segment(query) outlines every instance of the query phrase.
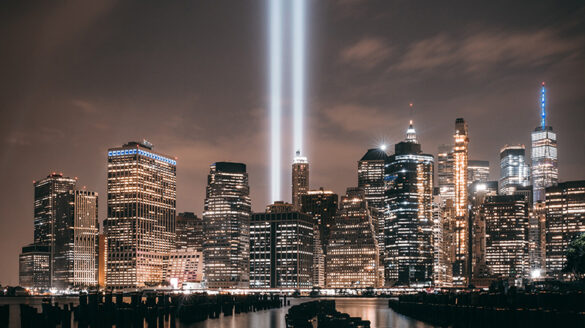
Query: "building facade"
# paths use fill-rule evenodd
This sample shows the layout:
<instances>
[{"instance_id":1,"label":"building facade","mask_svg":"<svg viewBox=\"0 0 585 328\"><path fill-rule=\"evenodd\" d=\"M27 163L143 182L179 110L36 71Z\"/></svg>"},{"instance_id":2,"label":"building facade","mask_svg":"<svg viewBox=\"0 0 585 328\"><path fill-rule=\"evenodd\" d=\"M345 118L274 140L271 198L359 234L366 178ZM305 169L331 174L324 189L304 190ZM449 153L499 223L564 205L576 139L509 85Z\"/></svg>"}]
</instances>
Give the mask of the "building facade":
<instances>
[{"instance_id":1,"label":"building facade","mask_svg":"<svg viewBox=\"0 0 585 328\"><path fill-rule=\"evenodd\" d=\"M107 261L106 285L114 288L135 288L160 285L163 281L165 260L170 250L174 248L175 237L176 193L176 162L172 157L155 152L151 143L145 142L130 142L120 147L108 149L107 208L107 217L104 222L104 230L107 240Z\"/></svg>"},{"instance_id":2,"label":"building facade","mask_svg":"<svg viewBox=\"0 0 585 328\"><path fill-rule=\"evenodd\" d=\"M437 161L437 176L439 191L442 200L444 205L446 201L450 199L454 201L455 197L454 166L454 159L453 146L444 144L439 146L438 150Z\"/></svg>"},{"instance_id":3,"label":"building facade","mask_svg":"<svg viewBox=\"0 0 585 328\"><path fill-rule=\"evenodd\" d=\"M269 206L265 213L253 213L250 219L250 288L313 288L314 230L314 222L312 217L308 215L295 210L293 205L279 202Z\"/></svg>"},{"instance_id":4,"label":"building facade","mask_svg":"<svg viewBox=\"0 0 585 328\"><path fill-rule=\"evenodd\" d=\"M332 228L326 255L327 269L326 287L331 288L357 288L380 287L382 279L379 256L380 252L375 234L374 225L371 218L363 190L359 188L348 188L346 195L342 196L339 214Z\"/></svg>"},{"instance_id":5,"label":"building facade","mask_svg":"<svg viewBox=\"0 0 585 328\"><path fill-rule=\"evenodd\" d=\"M546 268L548 276L559 278L563 278L562 271L566 263L566 251L570 242L576 237L585 232L585 181L567 181L569 182L560 183L556 186L546 188Z\"/></svg>"},{"instance_id":6,"label":"building facade","mask_svg":"<svg viewBox=\"0 0 585 328\"><path fill-rule=\"evenodd\" d=\"M455 260L453 264L453 274L454 284L458 286L466 286L469 276L470 256L469 233L468 202L468 178L467 174L468 168L468 149L469 141L467 124L463 118L457 118L455 123L454 146L453 152L454 164L453 172L455 188L455 194L454 203L456 218L455 230L456 228Z\"/></svg>"},{"instance_id":7,"label":"building facade","mask_svg":"<svg viewBox=\"0 0 585 328\"><path fill-rule=\"evenodd\" d=\"M507 145L500 150L500 170L499 193L503 195L513 195L517 188L522 187L527 187L530 183L530 169L525 159L525 145L515 145L511 146Z\"/></svg>"},{"instance_id":8,"label":"building facade","mask_svg":"<svg viewBox=\"0 0 585 328\"><path fill-rule=\"evenodd\" d=\"M395 154L389 157L385 169L387 217L385 231L385 276L388 283L392 283L412 285L428 285L432 284L434 254L432 246L433 218L432 208L433 194L433 156L422 153L421 146L416 139L415 131L411 122L407 134L406 141L395 144Z\"/></svg>"},{"instance_id":9,"label":"building facade","mask_svg":"<svg viewBox=\"0 0 585 328\"><path fill-rule=\"evenodd\" d=\"M479 160L469 160L468 163L468 187L472 183L476 182L480 182L484 183L489 181L490 169L489 165L489 161Z\"/></svg>"},{"instance_id":10,"label":"building facade","mask_svg":"<svg viewBox=\"0 0 585 328\"><path fill-rule=\"evenodd\" d=\"M249 195L249 189L248 176L245 163L218 162L211 165L207 183L203 217L203 230L204 234L203 249L205 268L205 282L208 288L245 288L249 286L249 250L251 202Z\"/></svg>"},{"instance_id":11,"label":"building facade","mask_svg":"<svg viewBox=\"0 0 585 328\"><path fill-rule=\"evenodd\" d=\"M528 202L524 196L518 195L509 196L501 195L499 196L487 196L481 207L481 216L485 219L486 241L486 263L491 273L505 279L518 279L527 278L529 274L528 236L529 220L529 209Z\"/></svg>"},{"instance_id":12,"label":"building facade","mask_svg":"<svg viewBox=\"0 0 585 328\"><path fill-rule=\"evenodd\" d=\"M166 269L165 278L173 288L183 288L189 285L193 286L194 285L200 287L203 280L203 273L204 267L202 251L195 248L182 248L169 251L168 265Z\"/></svg>"},{"instance_id":13,"label":"building facade","mask_svg":"<svg viewBox=\"0 0 585 328\"><path fill-rule=\"evenodd\" d=\"M543 81L541 92L541 125L534 130L531 135L532 147L531 155L532 165L532 181L534 202L545 202L545 188L558 184L558 166L557 143L557 137L552 127L546 125L546 89Z\"/></svg>"},{"instance_id":14,"label":"building facade","mask_svg":"<svg viewBox=\"0 0 585 328\"><path fill-rule=\"evenodd\" d=\"M69 192L59 194L56 199L55 238L54 263L54 277L53 286L62 289L77 287L88 287L97 285L98 273L98 235L99 231L98 210L98 193L84 190L70 190Z\"/></svg>"},{"instance_id":15,"label":"building facade","mask_svg":"<svg viewBox=\"0 0 585 328\"><path fill-rule=\"evenodd\" d=\"M39 244L33 244L22 247L22 251L19 257L19 285L26 288L47 289L51 287L50 282L50 246Z\"/></svg>"},{"instance_id":16,"label":"building facade","mask_svg":"<svg viewBox=\"0 0 585 328\"><path fill-rule=\"evenodd\" d=\"M202 251L203 241L203 220L199 218L192 212L179 213L176 217L175 226L175 232L176 236L175 247L178 249L194 248Z\"/></svg>"},{"instance_id":17,"label":"building facade","mask_svg":"<svg viewBox=\"0 0 585 328\"><path fill-rule=\"evenodd\" d=\"M293 162L292 169L292 204L297 210L301 210L302 195L306 194L309 189L309 165L308 161L306 157L300 156L300 151L297 151Z\"/></svg>"}]
</instances>

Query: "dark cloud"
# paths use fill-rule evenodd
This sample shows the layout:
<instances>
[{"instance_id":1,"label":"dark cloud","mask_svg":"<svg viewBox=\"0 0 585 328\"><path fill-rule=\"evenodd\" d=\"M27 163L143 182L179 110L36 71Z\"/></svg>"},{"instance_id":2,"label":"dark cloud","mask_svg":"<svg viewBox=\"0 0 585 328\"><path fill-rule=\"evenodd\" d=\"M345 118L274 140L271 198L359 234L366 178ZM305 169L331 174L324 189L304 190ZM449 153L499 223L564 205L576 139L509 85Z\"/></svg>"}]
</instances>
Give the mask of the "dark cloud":
<instances>
[{"instance_id":1,"label":"dark cloud","mask_svg":"<svg viewBox=\"0 0 585 328\"><path fill-rule=\"evenodd\" d=\"M269 128L267 119L265 1L216 1L186 2L16 2L6 1L0 4L0 37L4 42L0 58L0 177L4 187L0 193L0 229L7 236L0 241L0 284L17 284L19 247L33 240L33 181L55 170L79 178L80 184L100 193L100 220L106 216L106 150L132 140L149 139L160 152L178 157L178 211L202 212L208 164L225 160L247 162L254 210L263 210L269 199ZM473 2L464 1L428 2L373 0L310 1L307 117L305 141L311 168L311 187L323 186L341 194L349 186L355 186L357 161L367 149L386 142L389 146L404 138L408 120L412 118L424 151L435 154L438 145L451 142L455 117L464 117L470 124L471 158L491 160L492 178L498 177L498 151L504 144L529 143L530 133L538 123L538 87L544 79L549 84L549 118L559 137L560 175L563 180L584 179L585 143L585 73L583 1L505 1ZM283 130L283 194L289 200L290 162L292 158L289 86L287 81ZM416 105L412 113L407 105L412 101Z\"/></svg>"}]
</instances>

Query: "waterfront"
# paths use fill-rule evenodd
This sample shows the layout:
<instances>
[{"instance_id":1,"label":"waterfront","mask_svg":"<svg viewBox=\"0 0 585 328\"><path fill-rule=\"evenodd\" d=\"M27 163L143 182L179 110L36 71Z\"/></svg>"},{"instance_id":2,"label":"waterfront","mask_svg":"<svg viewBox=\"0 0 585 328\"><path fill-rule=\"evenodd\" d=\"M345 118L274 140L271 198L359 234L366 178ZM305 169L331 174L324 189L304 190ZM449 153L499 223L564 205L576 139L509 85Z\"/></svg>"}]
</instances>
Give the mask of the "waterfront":
<instances>
[{"instance_id":1,"label":"waterfront","mask_svg":"<svg viewBox=\"0 0 585 328\"><path fill-rule=\"evenodd\" d=\"M388 307L388 299L384 298L331 298L336 300L336 307L338 311L347 313L354 317L360 317L365 320L370 320L371 327L414 328L427 328L432 326L399 314L398 314ZM236 314L231 316L221 316L215 319L208 319L202 322L190 324L183 324L178 320L176 327L195 328L285 328L285 316L290 306L281 308L245 313ZM9 327L20 327L19 316L20 318L19 308L18 304L27 304L40 308L42 298L18 297L11 297L9 298L0 298L0 305L7 304L11 304L10 313L10 322ZM76 298L55 298L55 302L62 304L72 302L76 304L79 302ZM311 298L297 298L295 299L290 299L290 305L295 305L304 302L312 300ZM170 322L165 320L164 327L171 327ZM78 327L75 322L72 327Z\"/></svg>"}]
</instances>

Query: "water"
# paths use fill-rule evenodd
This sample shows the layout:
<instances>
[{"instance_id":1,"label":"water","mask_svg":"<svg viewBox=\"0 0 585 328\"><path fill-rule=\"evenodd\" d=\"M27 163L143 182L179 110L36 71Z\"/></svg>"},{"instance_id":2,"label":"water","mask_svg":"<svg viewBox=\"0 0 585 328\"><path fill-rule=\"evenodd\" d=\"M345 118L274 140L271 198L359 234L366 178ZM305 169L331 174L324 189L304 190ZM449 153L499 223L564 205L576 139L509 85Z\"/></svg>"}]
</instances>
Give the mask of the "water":
<instances>
[{"instance_id":1,"label":"water","mask_svg":"<svg viewBox=\"0 0 585 328\"><path fill-rule=\"evenodd\" d=\"M371 322L371 327L382 328L388 327L395 328L428 328L433 326L429 325L408 317L398 314L389 308L387 299L379 298L331 298L336 300L336 309L341 312L347 313L354 317L360 317ZM237 314L225 317L222 315L216 319L208 319L202 322L187 325L177 322L177 328L285 328L285 316L289 307L282 307L282 308L246 313ZM9 327L19 327L20 323L19 308L18 304L25 303L40 309L42 298L18 297L13 298L0 298L0 304L10 304L10 322ZM310 298L299 298L295 299L290 299L291 306L301 303L314 300ZM61 304L72 302L77 305L78 300L74 298L56 300ZM169 322L165 322L165 327L170 327ZM74 323L73 327L77 327Z\"/></svg>"}]
</instances>

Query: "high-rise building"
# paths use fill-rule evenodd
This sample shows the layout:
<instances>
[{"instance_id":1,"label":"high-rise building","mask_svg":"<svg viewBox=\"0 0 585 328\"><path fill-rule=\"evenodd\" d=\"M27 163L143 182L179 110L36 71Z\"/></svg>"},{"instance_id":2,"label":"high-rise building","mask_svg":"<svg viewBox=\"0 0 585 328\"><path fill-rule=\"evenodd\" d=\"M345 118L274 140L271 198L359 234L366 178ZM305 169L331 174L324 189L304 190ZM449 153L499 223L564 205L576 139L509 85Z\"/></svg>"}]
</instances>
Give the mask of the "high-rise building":
<instances>
[{"instance_id":1,"label":"high-rise building","mask_svg":"<svg viewBox=\"0 0 585 328\"><path fill-rule=\"evenodd\" d=\"M455 130L454 139L455 143L453 151L454 164L453 168L455 189L455 194L454 203L456 218L455 226L456 232L455 243L455 260L453 264L453 273L454 285L463 286L467 285L469 274L470 259L468 209L468 186L467 182L468 158L468 147L469 141L467 124L463 118L457 118L455 124Z\"/></svg>"},{"instance_id":2,"label":"high-rise building","mask_svg":"<svg viewBox=\"0 0 585 328\"><path fill-rule=\"evenodd\" d=\"M294 207L300 211L302 199L302 195L306 194L309 189L309 164L307 158L303 156L300 156L300 151L297 151L292 166L292 203Z\"/></svg>"},{"instance_id":3,"label":"high-rise building","mask_svg":"<svg viewBox=\"0 0 585 328\"><path fill-rule=\"evenodd\" d=\"M569 243L577 236L585 232L585 180L581 181L571 181L560 183L556 186L546 188L546 268L548 276L562 278L562 271L566 263L566 253Z\"/></svg>"},{"instance_id":4,"label":"high-rise building","mask_svg":"<svg viewBox=\"0 0 585 328\"><path fill-rule=\"evenodd\" d=\"M45 245L49 246L50 262L48 279L51 287L55 276L54 275L53 265L54 261L55 223L56 213L56 199L58 194L66 193L75 188L76 183L76 179L64 177L62 173L57 173L53 172L44 179L34 182L34 244L41 245Z\"/></svg>"},{"instance_id":5,"label":"high-rise building","mask_svg":"<svg viewBox=\"0 0 585 328\"><path fill-rule=\"evenodd\" d=\"M316 287L325 287L326 279L325 275L326 269L325 257L327 251L326 247L329 243L329 238L330 232L337 214L338 206L338 195L331 191L321 188L318 190L311 190L302 196L302 205L301 212L309 215L313 218L314 226L314 235L315 241L313 265L313 282Z\"/></svg>"},{"instance_id":6,"label":"high-rise building","mask_svg":"<svg viewBox=\"0 0 585 328\"><path fill-rule=\"evenodd\" d=\"M104 230L107 240L107 265L106 282L107 286L117 288L138 288L162 283L164 275L164 263L169 252L174 246L175 237L176 193L176 162L172 157L155 152L151 143L145 142L129 142L121 147L108 149L107 204L107 217L104 222Z\"/></svg>"},{"instance_id":7,"label":"high-rise building","mask_svg":"<svg viewBox=\"0 0 585 328\"><path fill-rule=\"evenodd\" d=\"M416 139L415 131L411 121L407 133L407 139L395 145L395 154L389 157L385 169L386 193L385 198L388 216L385 229L385 277L389 283L417 285L430 285L432 281L434 256L432 247L433 217L432 209L433 193L433 156L422 153L421 146Z\"/></svg>"},{"instance_id":8,"label":"high-rise building","mask_svg":"<svg viewBox=\"0 0 585 328\"><path fill-rule=\"evenodd\" d=\"M533 196L534 202L541 202L545 201L545 188L556 185L558 181L557 142L557 137L552 127L546 125L546 89L543 81L541 91L541 125L534 130L531 135L532 143L531 160L532 158L532 174Z\"/></svg>"},{"instance_id":9,"label":"high-rise building","mask_svg":"<svg viewBox=\"0 0 585 328\"><path fill-rule=\"evenodd\" d=\"M42 244L33 244L35 243L22 247L22 251L19 257L19 285L26 288L31 288L46 289L50 288L50 246Z\"/></svg>"},{"instance_id":10,"label":"high-rise building","mask_svg":"<svg viewBox=\"0 0 585 328\"><path fill-rule=\"evenodd\" d=\"M433 266L433 285L441 287L452 287L452 264L454 260L454 225L455 221L454 213L453 200L449 198L446 202L442 200L438 188L435 188L433 195L432 212L433 210L433 251L434 255Z\"/></svg>"},{"instance_id":11,"label":"high-rise building","mask_svg":"<svg viewBox=\"0 0 585 328\"><path fill-rule=\"evenodd\" d=\"M527 187L530 183L530 169L525 160L525 145L515 145L511 146L507 145L500 150L500 170L499 193L503 195L512 195L518 187Z\"/></svg>"},{"instance_id":12,"label":"high-rise building","mask_svg":"<svg viewBox=\"0 0 585 328\"><path fill-rule=\"evenodd\" d=\"M245 288L249 286L249 249L251 202L249 195L249 189L248 176L245 163L217 162L210 166L210 171L208 178L203 216L203 223L204 239L203 246L205 279L208 288Z\"/></svg>"},{"instance_id":13,"label":"high-rise building","mask_svg":"<svg viewBox=\"0 0 585 328\"><path fill-rule=\"evenodd\" d=\"M444 204L449 199L455 201L455 188L454 159L453 146L444 144L439 146L438 150L437 161L437 176L439 189L439 193Z\"/></svg>"},{"instance_id":14,"label":"high-rise building","mask_svg":"<svg viewBox=\"0 0 585 328\"><path fill-rule=\"evenodd\" d=\"M490 173L489 161L479 160L468 160L468 186L474 182L488 182Z\"/></svg>"},{"instance_id":15,"label":"high-rise building","mask_svg":"<svg viewBox=\"0 0 585 328\"><path fill-rule=\"evenodd\" d=\"M486 259L486 221L481 211L483 204L488 196L497 196L498 192L498 181L476 182L469 185L470 199L470 214L471 234L471 240L470 244L471 248L470 254L471 262L471 278L475 287L484 282L488 282L491 275L487 266Z\"/></svg>"},{"instance_id":16,"label":"high-rise building","mask_svg":"<svg viewBox=\"0 0 585 328\"><path fill-rule=\"evenodd\" d=\"M368 207L370 209L380 249L382 252L384 247L384 214L385 210L384 195L385 190L384 175L384 167L388 156L384 150L380 148L374 148L368 150L358 162L358 188L361 188L364 192Z\"/></svg>"},{"instance_id":17,"label":"high-rise building","mask_svg":"<svg viewBox=\"0 0 585 328\"><path fill-rule=\"evenodd\" d=\"M486 263L491 273L505 279L518 279L527 278L529 273L528 238L528 215L529 209L528 202L524 196L519 195L505 196L501 195L499 196L487 196L481 207L481 216L485 219L486 233Z\"/></svg>"},{"instance_id":18,"label":"high-rise building","mask_svg":"<svg viewBox=\"0 0 585 328\"><path fill-rule=\"evenodd\" d=\"M379 265L379 249L372 220L369 214L367 202L363 190L359 188L348 188L346 195L342 196L339 213L332 228L326 255L327 269L326 287L331 288L358 288L381 287L381 271Z\"/></svg>"},{"instance_id":19,"label":"high-rise building","mask_svg":"<svg viewBox=\"0 0 585 328\"><path fill-rule=\"evenodd\" d=\"M265 213L253 213L250 219L250 288L313 288L314 223L312 217L296 210L291 204L277 202L268 206Z\"/></svg>"},{"instance_id":20,"label":"high-rise building","mask_svg":"<svg viewBox=\"0 0 585 328\"><path fill-rule=\"evenodd\" d=\"M194 248L198 250L202 250L203 240L203 220L199 218L192 212L184 212L178 214L176 217L175 226L176 240L175 245L176 249Z\"/></svg>"},{"instance_id":21,"label":"high-rise building","mask_svg":"<svg viewBox=\"0 0 585 328\"><path fill-rule=\"evenodd\" d=\"M107 257L107 240L105 234L101 233L98 237L98 287L102 288L106 287Z\"/></svg>"},{"instance_id":22,"label":"high-rise building","mask_svg":"<svg viewBox=\"0 0 585 328\"><path fill-rule=\"evenodd\" d=\"M67 192L58 194L55 201L56 206L54 256L53 268L54 274L53 286L62 289L68 288L96 286L98 277L98 235L99 231L98 214L98 193L84 190L71 190Z\"/></svg>"},{"instance_id":23,"label":"high-rise building","mask_svg":"<svg viewBox=\"0 0 585 328\"><path fill-rule=\"evenodd\" d=\"M177 249L171 250L169 254L168 265L166 269L165 278L173 288L184 288L187 284L191 284L200 287L203 280L203 269L204 271L203 255L201 251L195 248L181 248Z\"/></svg>"}]
</instances>

